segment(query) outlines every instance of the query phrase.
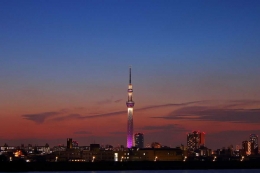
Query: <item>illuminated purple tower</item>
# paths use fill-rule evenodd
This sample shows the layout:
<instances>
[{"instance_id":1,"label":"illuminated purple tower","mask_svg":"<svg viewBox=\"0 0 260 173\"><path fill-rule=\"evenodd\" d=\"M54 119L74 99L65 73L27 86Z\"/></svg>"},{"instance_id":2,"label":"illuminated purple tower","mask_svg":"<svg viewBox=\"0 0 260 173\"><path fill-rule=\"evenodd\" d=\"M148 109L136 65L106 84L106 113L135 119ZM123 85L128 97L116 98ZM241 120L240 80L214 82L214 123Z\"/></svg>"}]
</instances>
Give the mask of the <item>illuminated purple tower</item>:
<instances>
[{"instance_id":1,"label":"illuminated purple tower","mask_svg":"<svg viewBox=\"0 0 260 173\"><path fill-rule=\"evenodd\" d=\"M126 105L128 109L128 113L127 128L127 148L131 148L133 145L133 114L134 100L133 102L132 97L133 91L131 81L131 65L129 68L129 77L128 94L128 102L127 100Z\"/></svg>"}]
</instances>

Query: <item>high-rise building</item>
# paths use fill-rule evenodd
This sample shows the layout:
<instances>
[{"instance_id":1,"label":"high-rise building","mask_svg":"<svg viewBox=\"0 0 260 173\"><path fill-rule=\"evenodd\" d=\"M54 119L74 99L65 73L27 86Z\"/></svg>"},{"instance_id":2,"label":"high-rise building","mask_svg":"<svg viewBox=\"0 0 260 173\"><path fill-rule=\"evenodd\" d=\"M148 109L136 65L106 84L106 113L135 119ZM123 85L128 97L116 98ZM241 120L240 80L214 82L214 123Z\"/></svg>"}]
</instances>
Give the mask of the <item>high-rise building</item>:
<instances>
[{"instance_id":1,"label":"high-rise building","mask_svg":"<svg viewBox=\"0 0 260 173\"><path fill-rule=\"evenodd\" d=\"M205 134L204 132L194 131L191 133L187 134L187 145L188 149L193 150L200 148L201 146L205 146Z\"/></svg>"},{"instance_id":2,"label":"high-rise building","mask_svg":"<svg viewBox=\"0 0 260 173\"><path fill-rule=\"evenodd\" d=\"M205 146L205 132L200 132L200 146Z\"/></svg>"},{"instance_id":3,"label":"high-rise building","mask_svg":"<svg viewBox=\"0 0 260 173\"><path fill-rule=\"evenodd\" d=\"M243 141L242 144L242 148L244 156L245 155L251 155L251 142L249 141Z\"/></svg>"},{"instance_id":4,"label":"high-rise building","mask_svg":"<svg viewBox=\"0 0 260 173\"><path fill-rule=\"evenodd\" d=\"M72 138L67 138L67 149L71 149L73 147L72 144Z\"/></svg>"},{"instance_id":5,"label":"high-rise building","mask_svg":"<svg viewBox=\"0 0 260 173\"><path fill-rule=\"evenodd\" d=\"M251 143L251 154L257 155L258 153L258 135L254 134L250 134L249 140Z\"/></svg>"},{"instance_id":6,"label":"high-rise building","mask_svg":"<svg viewBox=\"0 0 260 173\"><path fill-rule=\"evenodd\" d=\"M134 139L135 143L135 147L142 148L144 148L144 134L142 133L137 133L134 135L135 141Z\"/></svg>"},{"instance_id":7,"label":"high-rise building","mask_svg":"<svg viewBox=\"0 0 260 173\"><path fill-rule=\"evenodd\" d=\"M131 66L129 69L129 77L128 94L128 101L126 103L127 108L128 112L127 127L127 148L129 148L133 147L133 113L134 101L132 99L133 90L131 82Z\"/></svg>"}]
</instances>

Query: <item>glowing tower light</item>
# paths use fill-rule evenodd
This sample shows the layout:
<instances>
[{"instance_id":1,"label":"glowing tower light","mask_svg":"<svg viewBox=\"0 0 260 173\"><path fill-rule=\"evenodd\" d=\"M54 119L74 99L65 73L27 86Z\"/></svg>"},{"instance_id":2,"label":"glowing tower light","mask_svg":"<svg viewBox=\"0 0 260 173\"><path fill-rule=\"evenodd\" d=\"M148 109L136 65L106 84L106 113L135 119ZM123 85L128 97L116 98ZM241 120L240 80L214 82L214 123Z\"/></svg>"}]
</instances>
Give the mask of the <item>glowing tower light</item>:
<instances>
[{"instance_id":1,"label":"glowing tower light","mask_svg":"<svg viewBox=\"0 0 260 173\"><path fill-rule=\"evenodd\" d=\"M131 65L129 68L129 77L128 94L128 102L127 100L126 104L128 111L127 129L127 148L131 148L133 145L133 114L134 100L133 102L132 97L133 91L131 81Z\"/></svg>"}]
</instances>

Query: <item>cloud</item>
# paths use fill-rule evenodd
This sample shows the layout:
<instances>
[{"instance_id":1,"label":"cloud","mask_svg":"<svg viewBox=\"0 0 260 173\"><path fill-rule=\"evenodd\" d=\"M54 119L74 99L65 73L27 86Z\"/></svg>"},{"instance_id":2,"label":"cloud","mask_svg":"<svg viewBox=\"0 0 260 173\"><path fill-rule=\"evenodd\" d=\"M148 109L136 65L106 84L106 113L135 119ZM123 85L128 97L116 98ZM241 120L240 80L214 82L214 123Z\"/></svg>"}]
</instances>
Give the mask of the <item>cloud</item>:
<instances>
[{"instance_id":1,"label":"cloud","mask_svg":"<svg viewBox=\"0 0 260 173\"><path fill-rule=\"evenodd\" d=\"M112 112L108 113L100 114L93 115L83 116L79 114L72 114L60 117L54 118L51 120L58 121L70 120L75 119L86 119L99 118L103 117L114 116L124 114L127 112L125 111L118 111L116 112Z\"/></svg>"},{"instance_id":2,"label":"cloud","mask_svg":"<svg viewBox=\"0 0 260 173\"><path fill-rule=\"evenodd\" d=\"M185 106L198 103L202 103L209 102L209 100L202 100L200 101L187 102L183 103L175 104L171 103L158 105L152 105L144 107L137 109L134 110L136 111L140 111L144 110L155 109L169 107L174 107ZM115 102L118 102L122 100L121 98L120 100L116 100Z\"/></svg>"},{"instance_id":3,"label":"cloud","mask_svg":"<svg viewBox=\"0 0 260 173\"><path fill-rule=\"evenodd\" d=\"M204 106L190 106L188 107L184 107L174 111L169 114L169 115L161 117L151 117L153 118L172 119L176 120L177 119L189 120L206 121L217 121L224 122L245 123L260 123L260 109L228 109L220 107Z\"/></svg>"},{"instance_id":4,"label":"cloud","mask_svg":"<svg viewBox=\"0 0 260 173\"><path fill-rule=\"evenodd\" d=\"M27 114L21 115L23 118L24 119L32 121L38 124L41 124L42 123L47 119L51 117L52 117L56 116L60 114L60 112L42 112L44 113L32 114Z\"/></svg>"},{"instance_id":5,"label":"cloud","mask_svg":"<svg viewBox=\"0 0 260 173\"><path fill-rule=\"evenodd\" d=\"M85 131L77 131L75 132L73 133L75 134L80 135L93 134L91 132Z\"/></svg>"},{"instance_id":6,"label":"cloud","mask_svg":"<svg viewBox=\"0 0 260 173\"><path fill-rule=\"evenodd\" d=\"M51 120L58 121L70 120L75 119L80 119L82 116L79 114L71 114L64 116L51 119Z\"/></svg>"},{"instance_id":7,"label":"cloud","mask_svg":"<svg viewBox=\"0 0 260 173\"><path fill-rule=\"evenodd\" d=\"M122 111L110 112L101 114L89 115L71 114L54 118L53 118L49 120L57 121L61 121L77 119L88 119L105 117L112 116L116 116L121 115L126 113L126 111L124 110ZM61 111L57 112L48 112L36 114L21 115L25 119L33 121L39 124L43 123L47 118L49 118L53 117L57 115L66 113L70 111L69 109L62 109ZM197 103L206 102L204 101L193 101L195 102L191 102L176 104L166 104L149 106L137 109L134 110L137 111L141 111L145 110L162 108L167 107L173 107L184 106ZM111 101L108 99L104 101L99 102L102 103L107 103ZM117 100L114 102L118 102L122 100Z\"/></svg>"},{"instance_id":8,"label":"cloud","mask_svg":"<svg viewBox=\"0 0 260 173\"><path fill-rule=\"evenodd\" d=\"M118 103L122 101L122 99L119 99L114 101L116 103Z\"/></svg>"},{"instance_id":9,"label":"cloud","mask_svg":"<svg viewBox=\"0 0 260 173\"><path fill-rule=\"evenodd\" d=\"M97 118L106 117L110 116L114 116L124 114L126 113L125 109L124 111L108 112L110 113L98 114L89 116L85 116L81 117L82 119Z\"/></svg>"},{"instance_id":10,"label":"cloud","mask_svg":"<svg viewBox=\"0 0 260 173\"><path fill-rule=\"evenodd\" d=\"M89 115L71 114L66 116L54 118L52 120L56 121L60 121L76 119L86 119L99 118L111 116L117 116L119 115L126 114L126 110L122 110L124 111L120 111L105 113L101 114ZM171 107L187 105L201 102L203 101L196 101L194 102L190 102L178 104L169 104L159 105L149 106L137 109L134 110L136 111L140 111L152 109L167 107Z\"/></svg>"},{"instance_id":11,"label":"cloud","mask_svg":"<svg viewBox=\"0 0 260 173\"><path fill-rule=\"evenodd\" d=\"M245 107L253 107L257 106L258 107L260 103L260 101L258 100L250 100L244 99L246 100L233 100L223 101L219 103L223 103L219 105L223 107L221 108L231 109ZM216 103L215 104L216 106Z\"/></svg>"},{"instance_id":12,"label":"cloud","mask_svg":"<svg viewBox=\"0 0 260 173\"><path fill-rule=\"evenodd\" d=\"M121 99L114 100L113 97L113 95L111 98L103 100L97 102L97 104L102 105L114 103L118 103L123 100Z\"/></svg>"},{"instance_id":13,"label":"cloud","mask_svg":"<svg viewBox=\"0 0 260 173\"><path fill-rule=\"evenodd\" d=\"M134 111L143 111L162 108L173 107L180 107L180 109L173 111L169 115L165 116L151 117L151 118L174 119L186 119L191 120L212 121L221 121L242 122L259 123L260 121L257 115L260 115L260 111L257 109L231 109L237 106L247 105L246 106L256 105L260 103L260 101L256 100L234 100L221 102L217 101L207 100L203 100L197 101L175 104L169 103L170 104L153 105L140 108ZM37 114L25 115L21 115L26 119L34 121L37 123L42 123L48 118L53 118L49 120L58 121L62 121L76 119L87 119L107 117L114 116L118 116L126 113L126 110L105 113L97 114L90 114L86 115L76 114L71 114L54 118L53 117L61 113L63 114L68 112L64 110L61 112L54 112L55 114L48 114L53 112L49 112ZM113 101L108 99L106 101L102 101L99 103L105 103ZM114 102L118 102L122 99L114 101ZM247 118L248 115L251 118ZM209 105L211 106L204 106Z\"/></svg>"},{"instance_id":14,"label":"cloud","mask_svg":"<svg viewBox=\"0 0 260 173\"><path fill-rule=\"evenodd\" d=\"M140 111L144 110L155 109L169 107L176 107L185 106L193 104L206 102L206 100L201 100L203 101L197 101L182 103L178 104L174 104L170 103L170 104L154 105L149 106L137 109L134 111Z\"/></svg>"},{"instance_id":15,"label":"cloud","mask_svg":"<svg viewBox=\"0 0 260 173\"><path fill-rule=\"evenodd\" d=\"M112 97L111 99L107 99L96 102L100 105L108 104L113 103Z\"/></svg>"}]
</instances>

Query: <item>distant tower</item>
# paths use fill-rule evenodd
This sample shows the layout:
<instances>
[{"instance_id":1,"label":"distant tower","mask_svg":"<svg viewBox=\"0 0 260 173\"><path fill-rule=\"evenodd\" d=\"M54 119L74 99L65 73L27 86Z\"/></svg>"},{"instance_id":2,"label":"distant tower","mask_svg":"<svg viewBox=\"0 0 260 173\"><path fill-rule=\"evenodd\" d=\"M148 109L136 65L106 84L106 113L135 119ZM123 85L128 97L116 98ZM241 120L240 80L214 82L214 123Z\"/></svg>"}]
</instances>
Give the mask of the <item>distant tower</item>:
<instances>
[{"instance_id":1,"label":"distant tower","mask_svg":"<svg viewBox=\"0 0 260 173\"><path fill-rule=\"evenodd\" d=\"M137 133L134 135L135 141L135 147L142 148L144 148L144 137L143 133Z\"/></svg>"},{"instance_id":2,"label":"distant tower","mask_svg":"<svg viewBox=\"0 0 260 173\"><path fill-rule=\"evenodd\" d=\"M133 145L133 114L134 100L133 102L132 97L133 91L131 81L131 67L129 67L129 77L128 94L128 102L127 100L126 104L128 111L127 129L127 148L131 148Z\"/></svg>"},{"instance_id":3,"label":"distant tower","mask_svg":"<svg viewBox=\"0 0 260 173\"><path fill-rule=\"evenodd\" d=\"M250 140L249 140L251 143L251 154L257 155L258 153L258 135L254 134L250 134Z\"/></svg>"}]
</instances>

